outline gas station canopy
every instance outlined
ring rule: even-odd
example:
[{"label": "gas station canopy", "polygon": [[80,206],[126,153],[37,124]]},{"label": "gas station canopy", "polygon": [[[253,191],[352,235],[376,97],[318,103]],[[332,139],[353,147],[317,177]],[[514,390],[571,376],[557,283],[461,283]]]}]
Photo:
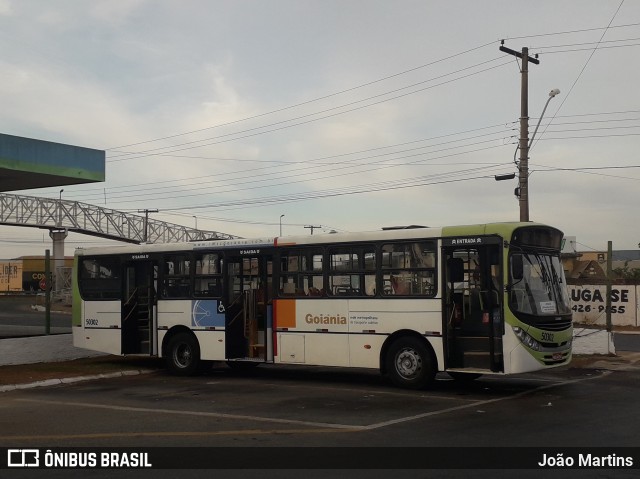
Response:
[{"label": "gas station canopy", "polygon": [[3,134],[0,133],[0,192],[12,191],[97,182],[105,181],[105,151]]}]

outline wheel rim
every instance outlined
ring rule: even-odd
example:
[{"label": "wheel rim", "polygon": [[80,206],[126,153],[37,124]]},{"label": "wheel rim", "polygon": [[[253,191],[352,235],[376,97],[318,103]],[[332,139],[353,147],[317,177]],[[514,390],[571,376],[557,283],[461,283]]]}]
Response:
[{"label": "wheel rim", "polygon": [[187,344],[183,343],[177,346],[174,351],[173,357],[176,365],[181,368],[186,368],[191,364],[193,356],[191,347]]},{"label": "wheel rim", "polygon": [[405,379],[412,379],[418,376],[422,370],[423,364],[422,356],[414,348],[405,348],[398,352],[395,363],[396,370],[399,375]]}]

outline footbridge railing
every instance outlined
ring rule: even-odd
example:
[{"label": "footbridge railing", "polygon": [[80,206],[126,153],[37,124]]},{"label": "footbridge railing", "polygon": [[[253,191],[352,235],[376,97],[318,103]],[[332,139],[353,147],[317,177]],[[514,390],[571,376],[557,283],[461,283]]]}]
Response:
[{"label": "footbridge railing", "polygon": [[56,230],[63,230],[133,243],[163,243],[217,239],[231,239],[239,237],[215,231],[205,231],[153,219],[148,217],[74,201],[0,193],[0,224]]}]

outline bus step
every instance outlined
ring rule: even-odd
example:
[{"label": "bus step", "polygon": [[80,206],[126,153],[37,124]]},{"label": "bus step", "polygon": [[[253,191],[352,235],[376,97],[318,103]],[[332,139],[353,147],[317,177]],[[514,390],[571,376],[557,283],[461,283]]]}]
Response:
[{"label": "bus step", "polygon": [[458,336],[455,340],[458,348],[465,351],[476,351],[485,352],[489,350],[489,337],[462,336]]},{"label": "bus step", "polygon": [[487,351],[465,351],[463,357],[463,367],[467,368],[490,369],[490,353]]},{"label": "bus step", "polygon": [[238,358],[231,358],[227,359],[227,362],[265,362],[263,358],[253,357],[240,357]]},{"label": "bus step", "polygon": [[147,340],[143,340],[145,341],[140,341],[140,345],[139,349],[141,354],[149,354],[150,352],[150,342]]}]

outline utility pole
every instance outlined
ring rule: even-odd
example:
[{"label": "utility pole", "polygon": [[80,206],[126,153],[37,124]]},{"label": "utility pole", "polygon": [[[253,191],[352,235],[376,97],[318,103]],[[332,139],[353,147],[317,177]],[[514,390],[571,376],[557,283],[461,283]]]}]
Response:
[{"label": "utility pole", "polygon": [[148,241],[148,221],[149,213],[156,213],[160,211],[157,209],[145,209],[143,210],[137,210],[139,214],[140,213],[145,213],[144,226],[144,242],[147,243]]},{"label": "utility pole", "polygon": [[607,268],[606,275],[607,273],[606,286],[606,301],[605,305],[606,311],[606,328],[607,332],[611,333],[612,329],[612,303],[611,297],[612,287],[612,278],[613,274],[612,267],[612,258],[613,254],[612,245],[612,241],[608,241],[607,254]]},{"label": "utility pole", "polygon": [[45,319],[45,334],[49,335],[51,331],[51,292],[52,286],[51,275],[50,254],[50,250],[46,248],[45,253]]},{"label": "utility pole", "polygon": [[321,226],[308,225],[303,227],[306,229],[310,229],[311,233],[312,236],[313,234],[314,229],[321,228]]},{"label": "utility pole", "polygon": [[528,66],[529,62],[539,65],[539,60],[528,56],[528,47],[522,47],[522,52],[518,52],[505,47],[503,40],[499,49],[504,52],[515,56],[522,59],[521,80],[521,106],[519,146],[520,152],[520,158],[518,167],[519,173],[519,181],[518,194],[520,210],[520,222],[529,222],[528,160],[529,147],[528,126]]}]

